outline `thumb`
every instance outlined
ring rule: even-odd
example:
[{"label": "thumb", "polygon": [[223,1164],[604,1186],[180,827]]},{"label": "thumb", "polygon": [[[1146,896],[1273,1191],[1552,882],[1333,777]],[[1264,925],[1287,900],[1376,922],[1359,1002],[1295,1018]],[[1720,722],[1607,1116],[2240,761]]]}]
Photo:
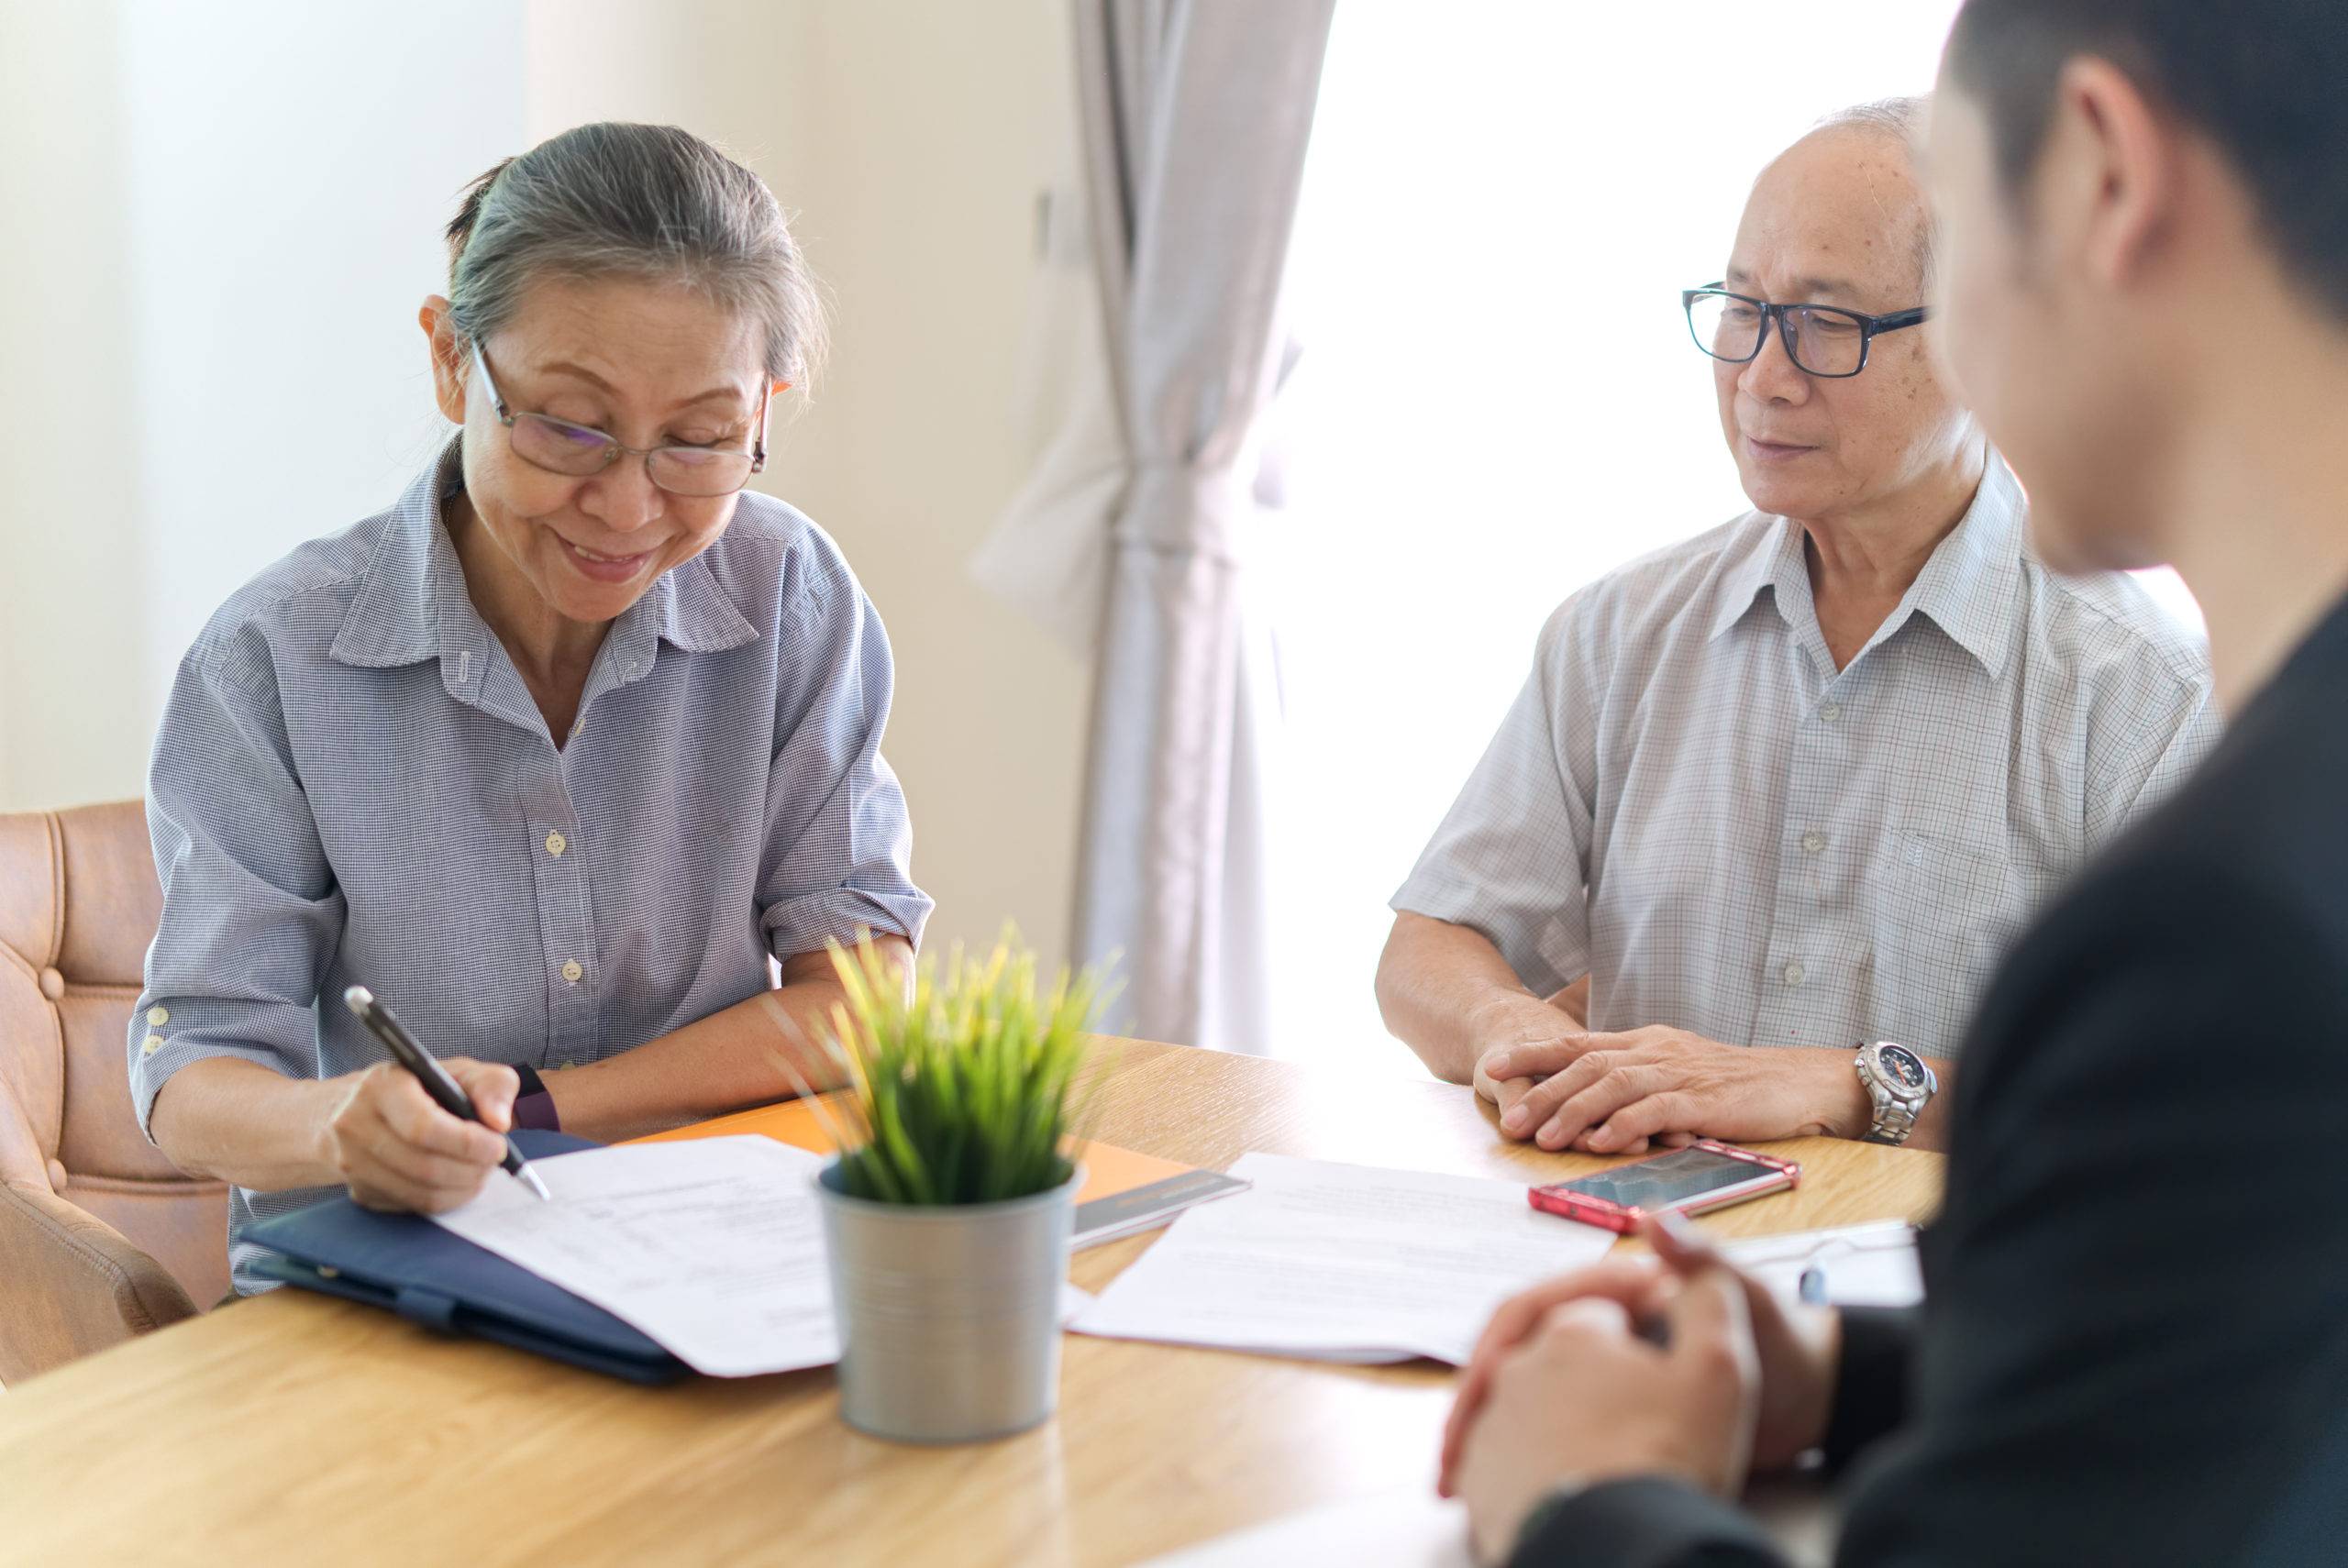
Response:
[{"label": "thumb", "polygon": [[518,1092],[519,1076],[508,1066],[474,1061],[448,1064],[462,1086],[484,1125],[500,1133],[512,1130],[512,1107]]},{"label": "thumb", "polygon": [[1684,1277],[1723,1264],[1723,1258],[1712,1242],[1683,1216],[1668,1212],[1652,1213],[1641,1232],[1656,1253],[1674,1273]]},{"label": "thumb", "polygon": [[1755,1355],[1748,1306],[1743,1286],[1732,1269],[1715,1264],[1686,1275],[1664,1312],[1669,1326],[1669,1353],[1673,1361],[1701,1369],[1706,1375],[1736,1375],[1748,1372]]}]

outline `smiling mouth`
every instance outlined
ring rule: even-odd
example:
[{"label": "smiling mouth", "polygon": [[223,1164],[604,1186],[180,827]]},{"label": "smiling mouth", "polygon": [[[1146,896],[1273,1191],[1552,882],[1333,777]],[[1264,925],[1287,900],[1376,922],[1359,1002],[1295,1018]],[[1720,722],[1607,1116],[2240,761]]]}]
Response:
[{"label": "smiling mouth", "polygon": [[632,564],[643,559],[652,552],[638,552],[626,555],[610,555],[593,551],[565,537],[563,542],[568,549],[581,558],[599,565],[615,566]]}]

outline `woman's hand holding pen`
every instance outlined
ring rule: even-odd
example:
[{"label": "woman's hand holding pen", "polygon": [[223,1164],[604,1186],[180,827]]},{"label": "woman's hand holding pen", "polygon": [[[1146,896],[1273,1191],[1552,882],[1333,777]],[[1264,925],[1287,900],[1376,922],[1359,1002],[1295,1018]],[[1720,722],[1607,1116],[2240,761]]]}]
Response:
[{"label": "woman's hand holding pen", "polygon": [[369,1209],[438,1213],[459,1207],[477,1195],[503,1159],[519,1077],[510,1066],[452,1056],[440,1064],[470,1097],[482,1120],[471,1123],[437,1106],[415,1077],[391,1061],[332,1081],[348,1088],[320,1128],[321,1154],[345,1182],[354,1201]]}]

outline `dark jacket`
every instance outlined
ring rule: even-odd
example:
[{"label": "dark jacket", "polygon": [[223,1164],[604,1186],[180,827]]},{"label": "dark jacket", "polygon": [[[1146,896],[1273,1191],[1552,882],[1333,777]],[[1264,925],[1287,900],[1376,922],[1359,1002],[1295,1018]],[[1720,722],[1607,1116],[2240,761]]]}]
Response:
[{"label": "dark jacket", "polygon": [[[2340,605],[2250,703],[2205,767],[2061,896],[2010,953],[1970,1032],[1957,1084],[1945,1207],[1922,1242],[1928,1304],[1915,1316],[1850,1314],[1830,1458],[1856,1454],[1840,1564],[2348,1562],[2348,602]],[[1736,1509],[1677,1484],[1648,1477],[1592,1487],[1550,1515],[1518,1546],[1517,1567],[1777,1563],[1777,1549]]]}]

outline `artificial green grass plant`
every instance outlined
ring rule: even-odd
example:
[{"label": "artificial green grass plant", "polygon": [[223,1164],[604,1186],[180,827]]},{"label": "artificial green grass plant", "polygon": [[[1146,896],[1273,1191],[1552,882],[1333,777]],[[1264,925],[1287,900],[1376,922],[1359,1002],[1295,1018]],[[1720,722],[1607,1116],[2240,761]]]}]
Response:
[{"label": "artificial green grass plant", "polygon": [[1061,972],[1047,992],[1039,988],[1036,959],[1008,933],[985,960],[969,959],[958,945],[940,972],[932,961],[917,966],[911,988],[869,943],[828,948],[846,998],[834,1010],[829,1042],[849,1076],[841,1173],[849,1196],[892,1204],[942,1206],[998,1202],[1047,1191],[1068,1180],[1073,1168],[1067,1144],[1085,1107],[1076,1099],[1091,1027],[1107,1000],[1098,971]]}]

